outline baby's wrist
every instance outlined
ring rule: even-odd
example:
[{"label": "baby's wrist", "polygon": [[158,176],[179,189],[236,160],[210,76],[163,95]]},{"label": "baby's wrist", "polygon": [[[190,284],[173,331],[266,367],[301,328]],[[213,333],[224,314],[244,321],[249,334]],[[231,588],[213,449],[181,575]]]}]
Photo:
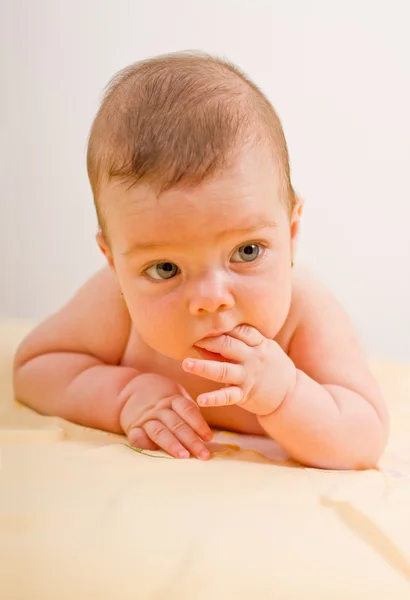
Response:
[{"label": "baby's wrist", "polygon": [[298,370],[290,358],[291,366],[289,376],[287,389],[280,403],[277,407],[274,412],[275,412],[281,407],[286,404],[291,403],[295,393],[298,381]]},{"label": "baby's wrist", "polygon": [[[294,378],[289,381],[289,385],[286,392],[283,396],[281,401],[277,405],[274,410],[264,415],[257,416],[257,420],[261,426],[269,436],[275,438],[274,430],[276,431],[278,421],[277,420],[280,413],[281,415],[284,408],[285,410],[285,414],[291,414],[293,401],[297,393],[298,381],[298,370],[295,366],[294,371]],[[290,413],[286,410],[290,406]],[[279,421],[280,423],[281,418],[280,416]]]},{"label": "baby's wrist", "polygon": [[178,394],[179,390],[175,382],[164,376],[154,373],[142,373],[136,372],[134,377],[127,383],[119,394],[118,401],[120,406],[119,421],[122,431],[126,434],[135,418],[135,414],[148,405],[154,405],[163,398]]},{"label": "baby's wrist", "polygon": [[269,417],[275,414],[283,405],[291,402],[294,395],[297,384],[297,373],[298,371],[292,360],[284,353],[284,361],[281,367],[281,380],[278,384],[274,394],[273,400],[270,404],[266,413],[257,416],[263,418],[265,417]]},{"label": "baby's wrist", "polygon": [[117,400],[119,407],[119,424],[121,429],[124,434],[127,434],[127,430],[129,429],[129,419],[127,418],[129,411],[129,406],[130,402],[138,388],[136,385],[135,380],[140,378],[143,375],[135,371],[135,374],[124,386],[118,395]]}]

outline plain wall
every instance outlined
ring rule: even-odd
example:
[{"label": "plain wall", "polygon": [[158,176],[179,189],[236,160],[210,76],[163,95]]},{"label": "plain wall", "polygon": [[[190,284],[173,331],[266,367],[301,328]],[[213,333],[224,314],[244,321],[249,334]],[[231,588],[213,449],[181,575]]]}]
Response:
[{"label": "plain wall", "polygon": [[85,166],[87,135],[104,87],[115,71],[137,60],[160,53],[186,49],[199,49],[226,56],[243,68],[265,91],[281,117],[289,145],[294,185],[306,202],[298,259],[311,267],[330,286],[348,310],[370,355],[410,361],[410,214],[409,181],[410,147],[410,70],[409,1],[316,1],[212,0],[200,1],[50,0],[2,0],[0,7],[1,80],[0,109],[0,174],[1,178],[0,249],[0,314],[6,316],[41,319],[64,303],[82,282],[103,263],[94,240],[96,221]]}]

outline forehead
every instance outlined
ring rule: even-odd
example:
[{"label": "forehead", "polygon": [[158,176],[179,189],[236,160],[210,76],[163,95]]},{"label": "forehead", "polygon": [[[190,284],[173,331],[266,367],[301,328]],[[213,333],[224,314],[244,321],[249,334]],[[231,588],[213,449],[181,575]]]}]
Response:
[{"label": "forehead", "polygon": [[280,198],[279,174],[274,161],[250,153],[242,156],[231,168],[219,173],[212,179],[194,187],[176,187],[157,195],[150,185],[141,184],[127,190],[121,185],[115,184],[107,191],[105,201],[107,221],[111,243],[122,247],[119,251],[126,251],[127,244],[137,240],[143,243],[149,243],[160,239],[172,243],[176,241],[180,242],[182,237],[188,241],[193,240],[205,232],[208,236],[217,235],[225,230],[262,227],[266,223],[282,221],[287,214]]}]

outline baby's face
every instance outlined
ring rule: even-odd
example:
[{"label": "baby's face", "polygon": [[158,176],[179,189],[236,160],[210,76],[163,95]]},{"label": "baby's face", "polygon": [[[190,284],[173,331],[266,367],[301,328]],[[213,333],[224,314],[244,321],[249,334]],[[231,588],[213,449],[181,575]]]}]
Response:
[{"label": "baby's face", "polygon": [[109,258],[114,267],[134,325],[144,341],[159,353],[178,360],[198,355],[193,346],[204,337],[228,332],[241,323],[256,327],[265,337],[274,338],[282,327],[289,311],[291,294],[291,264],[294,241],[290,231],[297,231],[297,225],[292,228],[288,212],[280,200],[278,190],[278,176],[274,165],[263,160],[254,152],[249,152],[231,170],[200,186],[188,189],[171,189],[158,197],[150,187],[141,185],[130,190],[111,184],[104,190],[110,239]]}]

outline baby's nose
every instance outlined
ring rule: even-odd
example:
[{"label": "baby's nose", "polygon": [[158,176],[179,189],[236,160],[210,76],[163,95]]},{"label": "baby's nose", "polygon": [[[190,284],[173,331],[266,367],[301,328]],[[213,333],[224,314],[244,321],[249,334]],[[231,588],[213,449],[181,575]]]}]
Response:
[{"label": "baby's nose", "polygon": [[215,274],[204,277],[192,284],[189,294],[189,311],[195,316],[207,313],[216,313],[231,309],[235,304],[233,295],[224,276]]}]

